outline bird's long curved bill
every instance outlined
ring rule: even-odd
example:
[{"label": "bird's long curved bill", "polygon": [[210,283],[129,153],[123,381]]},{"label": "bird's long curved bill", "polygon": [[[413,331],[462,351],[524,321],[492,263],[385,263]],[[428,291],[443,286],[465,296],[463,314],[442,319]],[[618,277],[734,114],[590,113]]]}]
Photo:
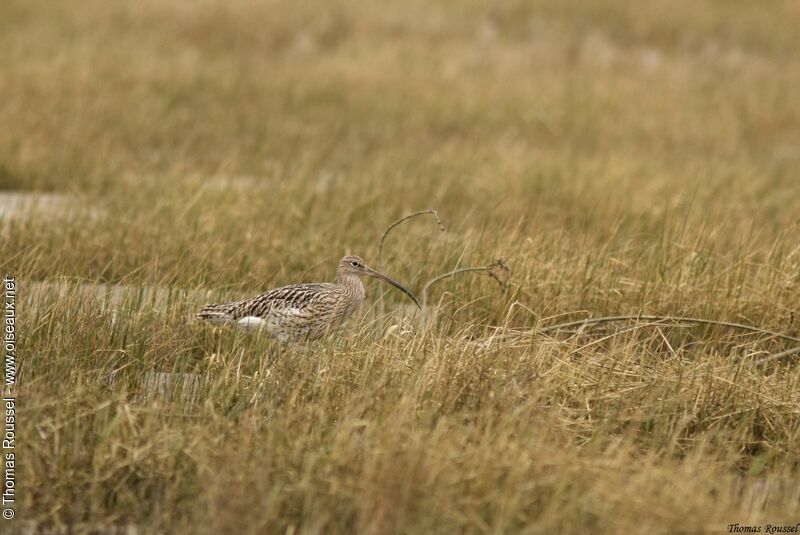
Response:
[{"label": "bird's long curved bill", "polygon": [[386,275],[372,269],[368,269],[367,274],[369,275],[383,280],[394,286],[403,292],[412,299],[418,308],[422,308],[418,300],[409,289],[404,286],[397,281]]}]

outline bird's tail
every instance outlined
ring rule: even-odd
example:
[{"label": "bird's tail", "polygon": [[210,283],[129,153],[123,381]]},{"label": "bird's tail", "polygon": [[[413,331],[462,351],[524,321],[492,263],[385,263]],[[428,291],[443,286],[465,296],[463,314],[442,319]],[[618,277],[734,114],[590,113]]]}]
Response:
[{"label": "bird's tail", "polygon": [[198,319],[208,321],[215,324],[222,324],[234,321],[232,311],[234,303],[222,303],[220,304],[210,304],[206,305],[195,315]]}]

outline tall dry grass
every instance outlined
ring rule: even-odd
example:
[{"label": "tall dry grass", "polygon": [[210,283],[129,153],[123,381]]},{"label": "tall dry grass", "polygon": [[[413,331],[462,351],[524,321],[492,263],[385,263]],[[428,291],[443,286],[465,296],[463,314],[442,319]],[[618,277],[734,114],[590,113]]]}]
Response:
[{"label": "tall dry grass", "polygon": [[[4,190],[46,192],[60,202],[2,216],[0,267],[20,280],[19,513],[11,531],[178,533],[629,532],[722,531],[730,524],[794,524],[800,520],[800,374],[795,357],[757,366],[758,358],[792,347],[787,341],[715,327],[634,323],[561,333],[539,331],[540,326],[586,317],[622,314],[681,315],[747,323],[799,338],[800,268],[800,124],[799,10],[794,2],[618,2],[422,2],[364,5],[350,3],[170,1],[57,3],[5,0],[0,5],[0,185]],[[407,316],[402,297],[370,284],[369,309],[340,337],[305,347],[283,347],[266,338],[200,326],[189,319],[201,303],[258,292],[283,283],[331,279],[337,258],[349,251],[376,263],[382,230],[404,213],[437,208],[447,231],[421,217],[405,223],[387,238],[381,267],[418,291],[437,274],[504,258],[513,271],[505,286],[480,273],[452,277],[430,287],[428,323]],[[178,373],[174,386],[152,387],[157,373]]]}]

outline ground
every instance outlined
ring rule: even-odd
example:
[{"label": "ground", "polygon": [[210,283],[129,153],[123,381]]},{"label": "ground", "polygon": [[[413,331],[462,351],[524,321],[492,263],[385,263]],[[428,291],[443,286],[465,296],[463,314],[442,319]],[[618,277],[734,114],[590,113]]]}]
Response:
[{"label": "ground", "polygon": [[[605,324],[578,332],[543,330],[559,322],[623,314],[687,316],[735,322],[800,338],[800,9],[795,1],[508,1],[325,2],[173,0],[59,2],[3,0],[0,8],[0,267],[18,281],[17,517],[0,530],[126,533],[579,533],[728,532],[728,525],[794,525],[800,522],[800,368],[797,355],[759,362],[800,342],[723,327],[643,322]],[[199,324],[191,315],[207,302],[250,296],[281,284],[333,280],[338,259],[350,252],[421,292],[427,281],[456,268],[487,265],[504,258],[511,273],[464,273],[429,285],[425,313],[414,315],[400,293],[368,281],[367,306],[343,333],[309,346],[281,346],[268,338]],[[403,222],[378,247],[383,231],[403,214],[437,209],[445,231],[428,214]]]}]

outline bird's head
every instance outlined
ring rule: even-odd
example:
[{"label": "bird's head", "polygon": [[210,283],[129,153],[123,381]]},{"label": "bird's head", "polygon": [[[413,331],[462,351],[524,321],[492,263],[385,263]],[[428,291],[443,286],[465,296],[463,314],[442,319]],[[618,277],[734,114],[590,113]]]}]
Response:
[{"label": "bird's head", "polygon": [[359,276],[363,275],[381,279],[396,287],[410,297],[414,301],[417,306],[422,308],[417,298],[412,294],[410,290],[395,280],[388,276],[369,267],[360,256],[348,255],[341,259],[337,271],[340,280],[349,276]]}]

